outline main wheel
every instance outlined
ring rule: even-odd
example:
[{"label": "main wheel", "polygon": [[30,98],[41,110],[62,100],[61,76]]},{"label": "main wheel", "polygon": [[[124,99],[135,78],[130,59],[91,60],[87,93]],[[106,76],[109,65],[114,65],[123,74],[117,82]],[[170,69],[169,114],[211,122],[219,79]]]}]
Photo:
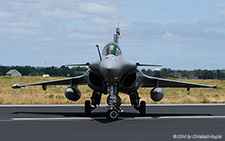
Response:
[{"label": "main wheel", "polygon": [[91,114],[92,106],[91,108],[90,100],[86,100],[85,103],[85,113],[86,115],[90,115]]},{"label": "main wheel", "polygon": [[111,120],[115,120],[118,119],[119,115],[118,111],[114,110],[108,110],[106,113],[106,115],[107,119]]},{"label": "main wheel", "polygon": [[140,116],[145,116],[146,112],[146,102],[145,101],[141,101],[140,103],[140,107],[139,112],[140,112]]}]

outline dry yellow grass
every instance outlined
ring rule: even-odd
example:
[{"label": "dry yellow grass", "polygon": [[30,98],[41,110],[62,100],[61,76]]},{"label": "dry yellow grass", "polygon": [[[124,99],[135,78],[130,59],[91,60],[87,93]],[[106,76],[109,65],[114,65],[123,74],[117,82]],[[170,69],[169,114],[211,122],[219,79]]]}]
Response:
[{"label": "dry yellow grass", "polygon": [[[16,83],[19,84],[24,84],[38,82],[53,80],[62,79],[62,77],[51,77],[47,78],[39,77],[0,77],[0,104],[83,104],[85,100],[91,99],[92,90],[88,86],[84,85],[80,85],[79,88],[82,94],[80,100],[76,102],[70,101],[65,98],[64,93],[65,89],[69,86],[48,86],[47,92],[42,90],[41,86],[37,86],[27,87],[19,89],[11,89],[11,85]],[[219,88],[217,89],[194,88],[188,93],[185,88],[163,88],[165,95],[163,99],[158,103],[225,103],[225,89],[225,81],[215,80],[179,80],[182,81],[211,85],[215,85]],[[140,88],[138,91],[142,101],[143,99],[148,103],[157,103],[152,101],[150,97],[150,92],[152,88]],[[121,93],[120,96],[124,105],[130,103],[129,96]],[[101,102],[105,104],[106,102],[107,95],[103,95]]]}]

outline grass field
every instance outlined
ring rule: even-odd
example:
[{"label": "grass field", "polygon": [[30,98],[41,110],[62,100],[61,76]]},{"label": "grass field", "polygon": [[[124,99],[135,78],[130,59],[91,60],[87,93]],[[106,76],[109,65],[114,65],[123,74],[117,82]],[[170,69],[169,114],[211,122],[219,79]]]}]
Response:
[{"label": "grass field", "polygon": [[[41,86],[37,86],[27,87],[19,89],[12,89],[11,86],[13,84],[23,84],[39,82],[53,80],[61,79],[64,77],[51,77],[47,78],[39,77],[5,77],[1,76],[0,79],[0,104],[82,104],[91,97],[92,91],[87,85],[82,85],[78,86],[81,92],[81,99],[76,102],[70,101],[65,98],[64,93],[65,89],[69,86],[48,86],[47,91],[43,91]],[[217,103],[225,103],[225,81],[215,80],[188,80],[178,80],[180,81],[184,81],[193,83],[197,83],[211,85],[215,85],[219,88],[215,89],[207,88],[192,88],[189,92],[184,88],[163,88],[165,95],[163,99],[158,103]],[[140,88],[138,92],[140,97],[148,103],[157,103],[152,101],[150,97],[150,92],[152,88]],[[130,103],[129,96],[120,92],[120,96],[124,105]],[[101,102],[103,104],[107,103],[106,102],[107,95],[103,95]]]}]

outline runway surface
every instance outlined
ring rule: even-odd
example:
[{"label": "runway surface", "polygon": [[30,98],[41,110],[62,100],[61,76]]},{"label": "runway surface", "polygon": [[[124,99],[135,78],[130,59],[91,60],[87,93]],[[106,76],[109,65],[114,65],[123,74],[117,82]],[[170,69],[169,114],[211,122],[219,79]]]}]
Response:
[{"label": "runway surface", "polygon": [[107,109],[105,105],[99,107],[93,111],[90,117],[87,117],[84,113],[84,105],[6,105],[0,105],[0,134],[1,140],[55,140],[79,140],[83,141],[88,140],[110,140],[122,141],[127,140],[131,141],[142,140],[177,140],[184,139],[188,140],[192,139],[205,140],[207,139],[212,140],[225,140],[225,104],[174,104],[176,105],[162,104],[147,105],[147,113],[145,117],[140,117],[137,111],[133,109],[133,107],[127,105],[123,105],[122,108],[124,112],[120,114],[120,118],[116,121],[112,121],[106,120],[105,115]]}]

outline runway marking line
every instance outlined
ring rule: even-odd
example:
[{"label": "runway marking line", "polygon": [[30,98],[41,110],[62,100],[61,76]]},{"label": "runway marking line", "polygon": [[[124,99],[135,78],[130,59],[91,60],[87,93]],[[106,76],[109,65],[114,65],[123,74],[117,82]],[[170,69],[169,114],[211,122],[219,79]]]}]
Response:
[{"label": "runway marking line", "polygon": [[[167,116],[163,117],[119,117],[118,120],[151,120],[168,119],[225,119],[225,116],[177,116],[169,117],[171,116]],[[74,117],[72,118],[11,118],[12,121],[59,121],[76,120],[103,120],[107,118],[105,117],[92,117],[94,118],[90,117]]]},{"label": "runway marking line", "polygon": [[[53,104],[51,105],[0,105],[0,108],[9,107],[82,107],[85,105],[83,104]],[[146,104],[146,106],[225,106],[225,103],[201,103],[199,104]],[[107,106],[107,104],[102,104],[98,107],[103,107]],[[120,106],[131,106],[131,104],[123,104]]]}]

